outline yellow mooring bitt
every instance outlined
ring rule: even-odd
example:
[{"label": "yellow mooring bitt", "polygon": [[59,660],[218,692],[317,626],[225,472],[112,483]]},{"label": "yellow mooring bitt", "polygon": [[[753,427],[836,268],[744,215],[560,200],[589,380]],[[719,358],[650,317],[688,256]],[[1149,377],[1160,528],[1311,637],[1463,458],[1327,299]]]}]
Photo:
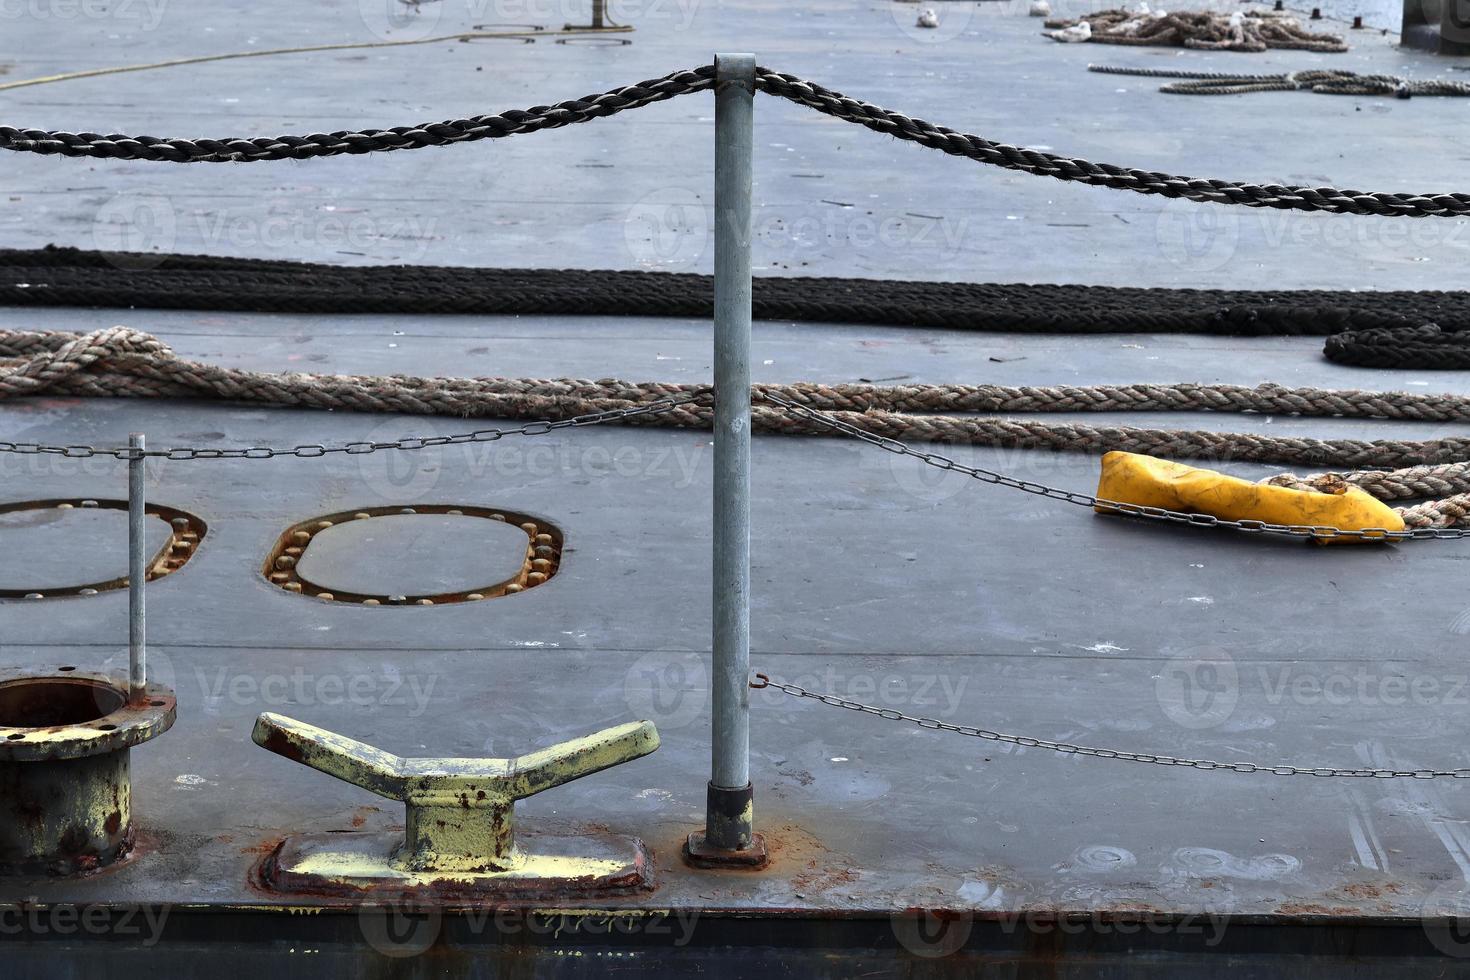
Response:
[{"label": "yellow mooring bitt", "polygon": [[614,727],[514,758],[403,758],[327,730],[273,713],[259,715],[252,736],[256,744],[298,762],[406,805],[404,834],[336,833],[289,837],[262,866],[261,881],[276,889],[350,894],[386,887],[428,890],[440,896],[486,892],[607,892],[645,887],[652,878],[646,853],[638,840],[593,833],[560,838],[529,834],[525,847],[516,842],[514,801],[654,752],[660,744],[654,723],[641,721]]},{"label": "yellow mooring bitt", "polygon": [[[1309,491],[1254,483],[1213,471],[1134,453],[1111,451],[1103,456],[1097,496],[1102,499],[1180,512],[1205,514],[1226,520],[1253,520],[1274,524],[1340,528],[1344,530],[1380,529],[1401,532],[1406,526],[1395,510],[1359,488],[1342,483],[1332,492]],[[1328,542],[1369,542],[1388,540],[1381,537],[1338,536],[1313,539]],[[1094,508],[1100,513],[1118,513],[1104,506]]]}]

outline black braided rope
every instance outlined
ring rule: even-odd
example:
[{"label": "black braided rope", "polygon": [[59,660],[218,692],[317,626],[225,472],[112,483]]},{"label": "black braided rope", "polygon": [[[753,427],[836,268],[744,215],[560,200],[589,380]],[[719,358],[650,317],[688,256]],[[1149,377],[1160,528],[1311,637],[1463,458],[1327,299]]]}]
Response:
[{"label": "black braided rope", "polygon": [[[1371,367],[1470,369],[1470,292],[1420,291],[1363,292],[1312,290],[1255,291],[898,281],[816,277],[761,277],[754,280],[753,313],[759,319],[1041,333],[1192,333],[1239,336],[1325,336],[1327,357],[1339,363]],[[72,306],[218,310],[315,314],[510,314],[710,317],[713,306],[713,278],[698,274],[627,271],[487,269],[423,266],[344,267],[282,261],[145,253],[123,254],[50,247],[39,250],[0,250],[0,303],[12,306]]]},{"label": "black braided rope", "polygon": [[[1007,169],[1103,187],[1203,202],[1292,210],[1407,217],[1470,215],[1470,194],[1370,193],[1326,187],[1241,183],[1217,179],[1195,178],[1097,163],[1014,146],[963,133],[857,100],[798,77],[757,67],[757,86],[760,90],[872,130],[958,156]],[[190,140],[0,128],[0,149],[68,156],[180,162],[243,162],[383,152],[500,138],[575,124],[714,87],[714,66],[703,66],[555,105],[408,127],[298,136]]]},{"label": "black braided rope", "polygon": [[412,126],[296,136],[208,139],[162,138],[147,136],[108,135],[0,127],[0,149],[64,156],[176,162],[248,162],[384,152],[501,138],[584,122],[714,87],[714,66],[704,66],[554,105]]}]

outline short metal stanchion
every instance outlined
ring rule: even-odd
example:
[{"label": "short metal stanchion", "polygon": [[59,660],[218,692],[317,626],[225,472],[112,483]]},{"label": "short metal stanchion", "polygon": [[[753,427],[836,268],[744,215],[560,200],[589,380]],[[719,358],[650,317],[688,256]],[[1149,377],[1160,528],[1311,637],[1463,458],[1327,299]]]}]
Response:
[{"label": "short metal stanchion", "polygon": [[129,539],[128,545],[129,565],[129,701],[141,697],[146,687],[146,609],[145,588],[147,565],[145,534],[145,522],[144,451],[146,447],[145,435],[133,432],[130,436],[131,453],[128,462],[128,517]]},{"label": "short metal stanchion", "polygon": [[766,862],[765,844],[753,829],[753,793],[749,775],[749,655],[751,418],[750,395],[751,273],[751,211],[755,61],[752,54],[716,55],[715,252],[714,376],[715,386],[713,520],[712,727],[712,776],[708,785],[706,829],[689,837],[685,855],[693,865],[758,867]]}]

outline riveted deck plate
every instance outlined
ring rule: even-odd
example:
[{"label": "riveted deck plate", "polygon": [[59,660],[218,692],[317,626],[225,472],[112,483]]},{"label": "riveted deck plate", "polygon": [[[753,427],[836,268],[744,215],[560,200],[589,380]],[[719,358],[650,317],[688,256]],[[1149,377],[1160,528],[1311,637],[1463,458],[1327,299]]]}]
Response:
[{"label": "riveted deck plate", "polygon": [[331,591],[384,595],[399,594],[434,595],[470,590],[487,584],[499,585],[515,578],[526,559],[527,537],[518,526],[465,515],[415,514],[388,515],[336,525],[313,536],[297,565],[298,575]]},{"label": "riveted deck plate", "polygon": [[376,507],[325,515],[294,524],[279,537],[262,570],[268,581],[286,591],[325,600],[375,605],[431,605],[471,601],[519,593],[548,581],[558,570],[562,553],[563,533],[548,520],[518,512],[474,506],[420,505],[413,507]]},{"label": "riveted deck plate", "polygon": [[[79,595],[125,588],[127,583],[128,537],[126,501],[113,499],[72,499],[15,502],[0,507],[0,598],[44,598]],[[172,508],[149,505],[145,525],[145,552],[151,556],[148,575],[150,581],[179,569],[190,559],[206,532],[200,519]]]}]

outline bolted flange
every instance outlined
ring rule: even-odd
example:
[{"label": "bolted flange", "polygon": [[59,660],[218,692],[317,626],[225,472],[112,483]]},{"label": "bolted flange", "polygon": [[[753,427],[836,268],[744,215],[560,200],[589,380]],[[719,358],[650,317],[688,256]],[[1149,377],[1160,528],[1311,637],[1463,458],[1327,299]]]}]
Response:
[{"label": "bolted flange", "polygon": [[132,701],[106,677],[78,672],[67,665],[52,673],[0,671],[0,875],[65,875],[107,866],[127,854],[132,845],[130,749],[167,731],[175,721],[176,701],[171,689],[150,684]]},{"label": "bolted flange", "polygon": [[286,839],[261,867],[261,882],[276,889],[351,894],[390,888],[400,893],[420,888],[441,897],[482,892],[618,891],[650,886],[651,872],[646,852],[638,840],[597,834],[560,838],[534,834],[518,844],[514,820],[514,801],[650,753],[658,748],[659,738],[653,722],[641,721],[611,728],[516,758],[402,758],[358,741],[273,713],[262,713],[251,736],[261,747],[405,805],[405,830],[403,836],[363,833],[303,835]]}]

